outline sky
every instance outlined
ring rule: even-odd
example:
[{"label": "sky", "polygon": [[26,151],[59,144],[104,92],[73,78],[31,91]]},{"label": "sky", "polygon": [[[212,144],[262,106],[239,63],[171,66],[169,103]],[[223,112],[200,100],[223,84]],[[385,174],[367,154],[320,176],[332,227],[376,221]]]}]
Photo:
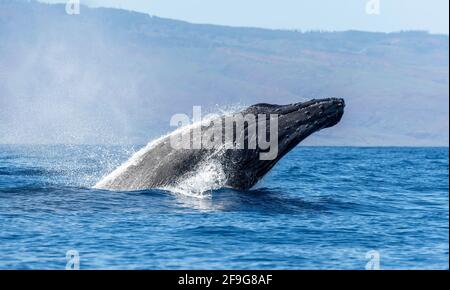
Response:
[{"label": "sky", "polygon": [[[449,0],[444,0],[79,0],[81,4],[93,7],[113,7],[142,12],[161,17],[188,21],[194,23],[203,23],[233,26],[245,26],[278,29],[295,29],[303,31],[316,30],[336,31],[349,30],[357,30],[387,32],[406,30],[425,30],[432,33],[449,34]],[[76,0],[40,0],[41,2],[56,3],[63,3]]]}]

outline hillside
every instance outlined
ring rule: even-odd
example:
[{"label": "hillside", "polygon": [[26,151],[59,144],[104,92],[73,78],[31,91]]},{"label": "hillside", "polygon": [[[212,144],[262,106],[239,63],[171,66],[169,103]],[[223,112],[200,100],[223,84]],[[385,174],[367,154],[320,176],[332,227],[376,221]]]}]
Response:
[{"label": "hillside", "polygon": [[169,121],[173,113],[191,113],[193,105],[201,105],[207,111],[265,102],[282,104],[323,97],[345,97],[347,105],[346,115],[340,126],[320,133],[305,144],[313,145],[368,145],[449,146],[449,36],[429,34],[425,32],[373,33],[355,31],[341,32],[303,32],[201,25],[155,17],[139,13],[113,9],[83,7],[80,15],[66,15],[64,5],[50,5],[24,1],[1,0],[0,5],[0,143],[145,143],[150,139],[170,130]]}]

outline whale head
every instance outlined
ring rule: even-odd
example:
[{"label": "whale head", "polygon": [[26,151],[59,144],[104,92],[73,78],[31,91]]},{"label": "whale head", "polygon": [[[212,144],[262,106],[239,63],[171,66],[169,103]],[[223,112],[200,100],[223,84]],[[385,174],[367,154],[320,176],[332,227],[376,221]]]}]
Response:
[{"label": "whale head", "polygon": [[278,114],[278,160],[286,154],[302,141],[312,134],[323,129],[332,127],[339,123],[344,113],[345,103],[343,99],[333,98],[325,99],[313,100],[306,102],[274,107],[273,109],[268,109],[266,114]]},{"label": "whale head", "polygon": [[[277,116],[278,124],[276,153],[273,158],[266,160],[260,158],[262,149],[230,150],[227,155],[228,164],[232,164],[232,170],[227,170],[230,174],[229,183],[230,187],[246,190],[252,187],[269,172],[272,167],[290,151],[302,141],[312,134],[323,129],[331,127],[339,123],[344,113],[345,103],[343,99],[337,98],[330,98],[326,99],[315,99],[310,101],[285,105],[259,104],[253,105],[241,113],[246,114],[253,114],[259,116],[265,116],[267,124],[271,122],[271,116]],[[273,138],[270,127],[266,126],[267,129],[266,134],[267,139]],[[246,135],[246,139],[251,139],[252,136]],[[253,125],[248,124],[247,129]]]}]

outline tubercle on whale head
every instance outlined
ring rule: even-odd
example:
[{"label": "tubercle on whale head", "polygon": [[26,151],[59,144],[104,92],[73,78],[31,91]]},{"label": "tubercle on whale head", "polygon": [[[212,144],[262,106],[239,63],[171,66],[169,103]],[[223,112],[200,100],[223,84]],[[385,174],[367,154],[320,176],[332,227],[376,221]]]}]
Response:
[{"label": "tubercle on whale head", "polygon": [[279,135],[281,139],[287,135],[293,134],[297,139],[300,138],[302,140],[311,134],[322,129],[334,126],[340,121],[344,113],[345,103],[344,99],[334,98],[330,98],[326,99],[312,100],[311,101],[283,106],[279,109]]},{"label": "tubercle on whale head", "polygon": [[[278,152],[276,157],[272,160],[261,160],[256,157],[260,150],[248,150],[245,153],[241,152],[241,156],[242,168],[245,168],[246,183],[241,185],[242,189],[249,189],[259,180],[270,171],[271,168],[284,156],[302,141],[315,132],[331,127],[339,123],[344,113],[345,101],[340,98],[329,98],[325,99],[316,99],[306,102],[284,105],[258,104],[250,107],[244,111],[244,114],[265,114],[267,121],[270,115],[277,115],[278,119],[278,130],[277,134],[278,142]],[[271,131],[267,130],[266,134],[270,140]]]},{"label": "tubercle on whale head", "polygon": [[[267,119],[272,115],[277,115],[278,119],[278,136],[279,140],[284,142],[289,139],[300,142],[313,133],[322,129],[334,126],[340,121],[344,113],[345,103],[344,99],[340,98],[329,98],[325,99],[314,99],[310,101],[284,105],[258,104],[250,107],[243,113],[260,114],[265,114]],[[269,130],[266,134],[270,135]]]},{"label": "tubercle on whale head", "polygon": [[332,127],[339,123],[343,116],[345,105],[345,100],[338,98],[330,98],[324,99],[312,100],[307,102],[288,105],[279,116],[279,154],[278,158],[282,158],[287,153],[302,141],[312,134],[323,129]]}]

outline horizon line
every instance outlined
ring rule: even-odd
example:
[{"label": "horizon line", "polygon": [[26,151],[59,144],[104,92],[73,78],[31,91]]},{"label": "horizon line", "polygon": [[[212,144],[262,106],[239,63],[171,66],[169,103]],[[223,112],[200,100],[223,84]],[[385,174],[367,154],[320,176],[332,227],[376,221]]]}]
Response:
[{"label": "horizon line", "polygon": [[[358,32],[380,34],[389,34],[412,33],[424,33],[436,36],[443,36],[450,37],[450,32],[435,32],[424,29],[407,29],[387,31],[368,30],[364,30],[353,28],[338,30],[314,29],[303,30],[302,28],[279,28],[263,27],[247,25],[220,24],[203,22],[197,22],[186,20],[160,16],[146,12],[122,7],[100,6],[90,6],[86,4],[80,4],[80,7],[84,7],[88,9],[101,9],[114,10],[135,13],[165,20],[180,22],[191,25],[210,26],[226,28],[249,29],[285,32],[299,33],[303,34],[312,33],[335,33]],[[44,0],[9,0],[16,2],[35,3],[52,6],[65,6],[65,3],[55,3],[43,2]]]}]

